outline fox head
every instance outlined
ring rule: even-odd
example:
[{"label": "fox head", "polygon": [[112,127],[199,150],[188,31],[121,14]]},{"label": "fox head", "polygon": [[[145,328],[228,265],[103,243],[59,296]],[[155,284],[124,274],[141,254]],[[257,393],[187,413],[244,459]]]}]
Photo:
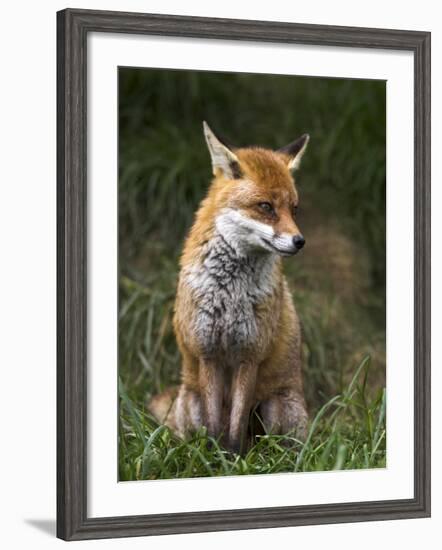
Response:
[{"label": "fox head", "polygon": [[263,251],[288,256],[296,254],[305,244],[305,240],[296,223],[296,211],[299,200],[292,173],[299,165],[310,138],[306,133],[290,144],[276,151],[257,147],[233,148],[228,146],[220,140],[204,121],[203,126],[206,140],[211,157],[214,180],[207,200],[213,205],[216,228],[234,247],[245,252],[254,251]]}]

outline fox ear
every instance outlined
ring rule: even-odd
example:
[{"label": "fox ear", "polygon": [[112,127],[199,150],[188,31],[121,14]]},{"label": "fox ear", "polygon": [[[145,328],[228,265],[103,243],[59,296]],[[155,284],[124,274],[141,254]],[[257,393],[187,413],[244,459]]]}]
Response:
[{"label": "fox ear", "polygon": [[241,177],[241,171],[239,161],[236,155],[224,144],[217,138],[205,121],[203,121],[203,128],[206,141],[211,157],[213,174],[217,176],[217,171],[221,170],[224,176],[228,179],[237,179]]},{"label": "fox ear", "polygon": [[308,144],[310,137],[308,134],[303,134],[301,137],[282,148],[277,151],[283,154],[288,157],[288,165],[287,165],[290,170],[295,170],[300,166],[301,159],[304,154]]}]

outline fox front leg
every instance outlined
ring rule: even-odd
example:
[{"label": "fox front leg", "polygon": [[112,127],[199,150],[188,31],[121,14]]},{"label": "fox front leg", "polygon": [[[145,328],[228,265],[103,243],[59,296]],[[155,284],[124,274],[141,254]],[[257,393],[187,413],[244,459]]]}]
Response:
[{"label": "fox front leg", "polygon": [[233,374],[231,396],[231,407],[228,445],[231,450],[240,454],[244,453],[249,421],[250,412],[252,407],[255,391],[258,366],[248,363],[242,363]]},{"label": "fox front leg", "polygon": [[222,414],[223,404],[224,378],[222,368],[214,362],[203,359],[201,359],[199,367],[199,383],[201,390],[203,418],[203,423],[206,427],[210,436],[217,438],[220,436],[222,428]]}]

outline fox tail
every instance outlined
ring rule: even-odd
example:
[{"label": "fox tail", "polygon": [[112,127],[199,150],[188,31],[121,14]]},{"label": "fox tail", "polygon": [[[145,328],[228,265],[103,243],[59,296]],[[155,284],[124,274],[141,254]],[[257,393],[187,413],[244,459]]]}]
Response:
[{"label": "fox tail", "polygon": [[148,405],[148,409],[155,418],[159,424],[167,424],[172,430],[175,429],[174,414],[175,402],[178,394],[179,386],[173,386],[166,389],[162,392],[152,397]]}]

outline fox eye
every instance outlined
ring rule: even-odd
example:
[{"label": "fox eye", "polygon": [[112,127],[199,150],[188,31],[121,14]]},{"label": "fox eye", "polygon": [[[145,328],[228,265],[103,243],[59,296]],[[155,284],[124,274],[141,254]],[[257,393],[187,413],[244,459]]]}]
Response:
[{"label": "fox eye", "polygon": [[292,214],[294,218],[295,216],[296,215],[298,210],[298,206],[296,205],[295,204],[292,208]]},{"label": "fox eye", "polygon": [[258,204],[259,208],[263,210],[264,212],[269,213],[273,213],[274,211],[272,204],[268,202],[262,202]]}]

